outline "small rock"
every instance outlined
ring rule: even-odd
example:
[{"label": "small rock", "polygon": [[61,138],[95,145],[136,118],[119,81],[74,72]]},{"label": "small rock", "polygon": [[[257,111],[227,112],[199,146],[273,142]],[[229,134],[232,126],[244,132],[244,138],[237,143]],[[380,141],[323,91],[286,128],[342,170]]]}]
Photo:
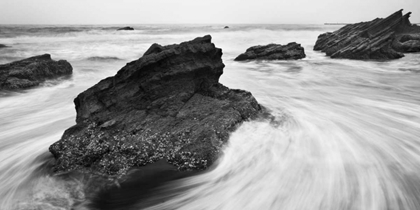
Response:
[{"label": "small rock", "polygon": [[134,28],[128,26],[126,27],[125,27],[117,29],[117,31],[124,30],[134,30]]},{"label": "small rock", "polygon": [[393,42],[392,45],[393,48],[400,52],[408,53],[413,52],[420,52],[420,33],[418,34],[405,34],[396,36],[396,37]]},{"label": "small rock", "polygon": [[235,58],[235,61],[254,60],[294,60],[301,59],[306,57],[303,47],[295,42],[293,42],[286,45],[275,44],[271,44],[263,46],[254,46],[247,49],[245,53],[241,54]]},{"label": "small rock", "polygon": [[48,79],[53,79],[61,76],[72,75],[72,66],[67,61],[63,60],[56,61],[52,60],[50,54],[45,54],[43,55],[35,56],[23,60],[17,61],[11,63],[0,65],[0,90],[14,90],[30,88],[39,85],[43,82]]}]

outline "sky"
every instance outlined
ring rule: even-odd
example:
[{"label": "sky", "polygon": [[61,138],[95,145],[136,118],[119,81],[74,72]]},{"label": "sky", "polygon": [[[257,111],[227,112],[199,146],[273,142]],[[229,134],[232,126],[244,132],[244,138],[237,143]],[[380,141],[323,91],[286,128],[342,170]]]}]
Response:
[{"label": "sky", "polygon": [[377,17],[385,17],[400,9],[404,9],[404,12],[413,12],[410,19],[412,23],[420,23],[420,0],[287,0],[208,0],[204,1],[200,0],[0,0],[0,24],[310,24],[335,23],[352,23],[371,20]]}]

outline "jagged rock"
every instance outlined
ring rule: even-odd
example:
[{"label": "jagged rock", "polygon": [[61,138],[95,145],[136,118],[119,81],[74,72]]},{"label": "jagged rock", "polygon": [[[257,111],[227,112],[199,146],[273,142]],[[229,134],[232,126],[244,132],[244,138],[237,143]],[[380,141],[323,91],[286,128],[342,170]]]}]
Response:
[{"label": "jagged rock", "polygon": [[263,46],[257,45],[259,46],[254,46],[247,49],[245,53],[241,54],[235,58],[235,61],[254,60],[294,60],[301,59],[306,57],[303,47],[299,44],[295,42],[291,42],[286,45],[275,44],[271,44]]},{"label": "jagged rock", "polygon": [[49,54],[40,55],[32,57],[22,60],[6,64],[0,65],[0,90],[13,90],[30,88],[39,85],[43,82],[48,79],[53,79],[58,77],[72,74],[72,66],[67,61],[63,60],[56,61],[52,60]]},{"label": "jagged rock", "polygon": [[118,31],[123,30],[134,30],[134,28],[128,26],[126,27],[125,27],[117,29]]},{"label": "jagged rock", "polygon": [[329,57],[334,58],[363,59],[395,59],[403,57],[403,52],[416,52],[420,51],[420,41],[418,38],[420,34],[420,27],[411,24],[409,20],[410,12],[403,16],[402,10],[400,10],[384,19],[378,18],[368,22],[363,22],[354,24],[350,24],[343,27],[336,31],[322,34],[319,36],[313,50],[325,52]]},{"label": "jagged rock", "polygon": [[77,96],[74,101],[77,113],[76,125],[66,130],[59,141],[50,146],[50,151],[57,160],[54,169],[57,173],[73,170],[85,171],[108,176],[124,174],[130,167],[141,166],[164,159],[181,170],[204,169],[216,160],[220,150],[227,140],[230,132],[234,130],[241,122],[255,116],[261,112],[261,107],[250,93],[246,91],[229,89],[218,82],[223,72],[222,51],[212,43],[209,35],[176,45],[162,46],[154,43],[140,59],[129,63],[119,71],[115,76],[107,78]]},{"label": "jagged rock", "polygon": [[7,46],[3,44],[0,44],[0,48],[6,48]]}]

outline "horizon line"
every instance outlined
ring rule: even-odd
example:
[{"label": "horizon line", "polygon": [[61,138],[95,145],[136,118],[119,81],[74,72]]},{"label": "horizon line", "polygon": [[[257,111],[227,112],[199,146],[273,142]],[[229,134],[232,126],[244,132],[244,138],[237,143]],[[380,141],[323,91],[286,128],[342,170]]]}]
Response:
[{"label": "horizon line", "polygon": [[84,23],[80,24],[76,23],[0,23],[0,25],[127,25],[125,26],[134,25],[221,25],[225,26],[234,25],[321,25],[326,23]]}]

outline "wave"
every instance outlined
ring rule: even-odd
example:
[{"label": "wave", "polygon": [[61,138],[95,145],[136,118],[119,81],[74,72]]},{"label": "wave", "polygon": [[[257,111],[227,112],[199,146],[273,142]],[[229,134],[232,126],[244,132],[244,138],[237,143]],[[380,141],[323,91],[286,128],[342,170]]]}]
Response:
[{"label": "wave", "polygon": [[400,68],[397,70],[405,72],[420,73],[420,70],[419,69],[409,68]]},{"label": "wave", "polygon": [[93,61],[104,62],[115,61],[119,60],[123,60],[123,59],[113,56],[93,56],[88,58],[85,60]]},{"label": "wave", "polygon": [[[209,33],[230,32],[257,30],[270,31],[322,31],[329,30],[332,28],[322,25],[263,25],[265,24],[254,25],[232,24],[228,30],[224,29],[224,25],[215,24],[205,25],[193,25],[189,24],[183,25],[138,25],[134,24],[129,26],[136,29],[128,34],[171,34],[203,32]],[[8,38],[25,36],[36,37],[74,36],[77,36],[81,34],[104,34],[114,33],[121,34],[121,31],[117,32],[118,29],[127,25],[65,25],[61,26],[51,25],[0,25],[0,38]]]},{"label": "wave", "polygon": [[88,26],[0,26],[0,37],[8,38],[17,37],[44,37],[67,36],[74,36],[80,34],[80,33],[95,34],[107,33],[111,31],[116,31],[117,27],[110,27]]}]

